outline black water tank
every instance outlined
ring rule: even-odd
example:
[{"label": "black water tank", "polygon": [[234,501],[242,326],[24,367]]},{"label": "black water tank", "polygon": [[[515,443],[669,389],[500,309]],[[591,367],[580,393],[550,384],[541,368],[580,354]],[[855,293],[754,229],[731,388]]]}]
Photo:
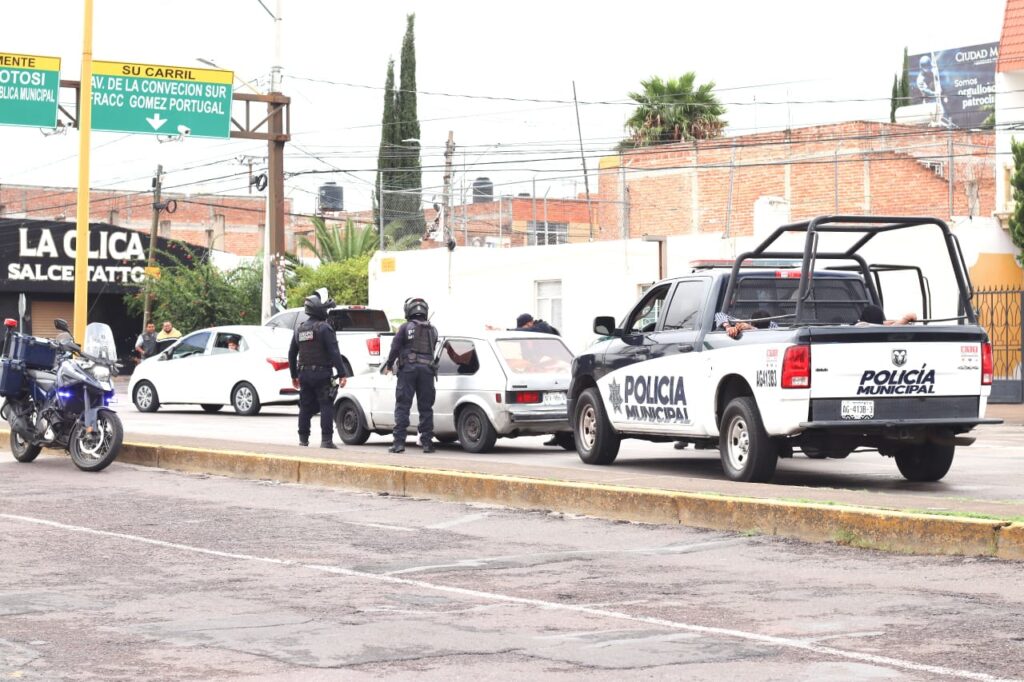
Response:
[{"label": "black water tank", "polygon": [[485,203],[493,201],[494,186],[492,181],[486,177],[480,177],[474,180],[472,189],[473,191],[473,203]]},{"label": "black water tank", "polygon": [[319,187],[319,203],[321,211],[344,211],[343,187],[339,186],[334,182],[327,182]]}]

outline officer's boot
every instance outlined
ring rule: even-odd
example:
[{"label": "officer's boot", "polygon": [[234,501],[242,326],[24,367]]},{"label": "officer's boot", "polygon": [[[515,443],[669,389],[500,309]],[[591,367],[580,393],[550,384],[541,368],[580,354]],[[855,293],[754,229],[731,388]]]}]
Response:
[{"label": "officer's boot", "polygon": [[338,449],[332,439],[326,439],[321,442],[320,447],[324,449]]},{"label": "officer's boot", "polygon": [[305,447],[309,445],[309,434],[299,433],[299,445]]},{"label": "officer's boot", "polygon": [[405,451],[405,444],[404,440],[395,440],[392,445],[388,450],[389,453],[401,453]]},{"label": "officer's boot", "polygon": [[431,438],[421,438],[421,444],[423,453],[427,454],[434,453],[436,450],[435,446]]}]

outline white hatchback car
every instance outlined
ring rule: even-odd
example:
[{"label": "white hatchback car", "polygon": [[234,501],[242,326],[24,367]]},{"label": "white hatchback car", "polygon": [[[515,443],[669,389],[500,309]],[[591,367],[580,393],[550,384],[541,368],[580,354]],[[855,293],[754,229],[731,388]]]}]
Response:
[{"label": "white hatchback car", "polygon": [[[555,434],[558,444],[567,449],[575,448],[567,414],[566,395],[573,355],[558,336],[529,332],[497,331],[477,334],[445,336],[439,339],[435,356],[437,365],[436,396],[433,409],[435,438],[441,442],[459,441],[463,449],[472,452],[486,452],[492,449],[498,437],[515,437],[521,435]],[[347,444],[363,444],[371,433],[390,434],[393,428],[397,380],[395,376],[372,373],[349,378],[345,387],[339,390],[336,406],[336,421],[341,439]],[[415,433],[418,417],[414,400],[410,418],[410,432]]]},{"label": "white hatchback car", "polygon": [[207,412],[218,412],[224,405],[231,405],[239,415],[256,415],[264,404],[294,404],[298,402],[298,390],[292,386],[287,357],[291,333],[262,326],[233,325],[203,329],[184,336],[174,345],[140,363],[133,372],[129,385],[129,393],[137,409],[144,412],[152,412],[166,404],[198,404]]}]

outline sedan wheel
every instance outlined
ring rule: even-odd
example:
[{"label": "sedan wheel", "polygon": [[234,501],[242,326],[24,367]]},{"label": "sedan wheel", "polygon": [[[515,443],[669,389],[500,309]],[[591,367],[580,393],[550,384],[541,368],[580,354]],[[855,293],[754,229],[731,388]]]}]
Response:
[{"label": "sedan wheel", "polygon": [[156,390],[152,383],[144,380],[139,382],[135,387],[133,393],[133,402],[138,410],[142,412],[154,412],[159,408],[160,404]]},{"label": "sedan wheel", "polygon": [[232,393],[231,400],[233,406],[237,414],[244,416],[250,416],[258,414],[261,408],[261,404],[255,388],[249,382],[242,382],[236,386]]}]

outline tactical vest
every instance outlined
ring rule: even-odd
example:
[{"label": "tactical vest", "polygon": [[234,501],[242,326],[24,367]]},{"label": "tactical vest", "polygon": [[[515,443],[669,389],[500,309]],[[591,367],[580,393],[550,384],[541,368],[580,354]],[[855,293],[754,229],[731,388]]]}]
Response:
[{"label": "tactical vest", "polygon": [[406,363],[432,364],[434,358],[434,349],[438,337],[436,329],[427,321],[411,320],[406,324],[406,336],[404,352],[404,359]]},{"label": "tactical vest", "polygon": [[324,346],[317,333],[319,325],[327,323],[323,321],[311,318],[301,324],[296,331],[299,350],[298,357],[298,363],[300,368],[304,367],[315,366],[327,367],[331,366],[331,360]]}]

